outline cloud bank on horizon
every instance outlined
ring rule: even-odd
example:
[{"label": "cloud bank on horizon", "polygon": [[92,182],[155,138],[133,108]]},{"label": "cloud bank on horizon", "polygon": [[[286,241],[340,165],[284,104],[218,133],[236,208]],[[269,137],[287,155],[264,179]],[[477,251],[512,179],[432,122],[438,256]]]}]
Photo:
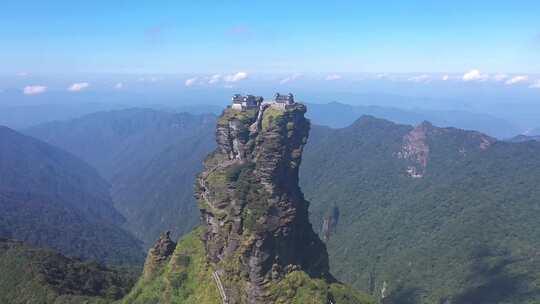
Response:
[{"label": "cloud bank on horizon", "polygon": [[192,87],[196,85],[201,85],[206,84],[208,85],[223,84],[223,87],[229,88],[233,87],[232,83],[236,83],[245,80],[249,78],[249,73],[241,71],[235,73],[223,75],[219,74],[215,74],[208,76],[200,76],[189,78],[184,81],[184,87]]},{"label": "cloud bank on horizon", "polygon": [[[183,79],[183,86],[187,89],[194,87],[221,88],[241,88],[246,80],[251,80],[250,84],[257,83],[261,85],[267,85],[294,86],[300,79],[305,86],[318,81],[324,81],[330,83],[358,83],[362,81],[399,82],[409,82],[416,85],[427,85],[445,82],[461,83],[489,83],[503,87],[519,87],[533,89],[540,89],[540,74],[527,74],[485,73],[478,69],[472,69],[462,74],[442,73],[393,74],[389,73],[382,74],[366,73],[362,74],[338,73],[331,73],[323,75],[298,73],[294,73],[282,76],[270,74],[250,73],[242,71],[224,74],[219,73],[211,74],[199,74]],[[112,80],[108,85],[101,85],[101,87],[122,91],[137,87],[137,81],[139,87],[152,84],[175,76],[158,76],[139,77],[130,81],[134,84],[126,86],[129,80]],[[21,93],[28,96],[40,95],[49,91],[59,91],[58,87],[44,82],[40,84],[27,83],[20,87]],[[74,93],[86,91],[90,86],[90,81],[72,83],[65,90]],[[32,82],[32,76],[24,76],[18,82]],[[180,89],[182,85],[178,84],[176,88]],[[0,87],[3,91],[7,88]],[[97,90],[100,86],[96,86]]]}]

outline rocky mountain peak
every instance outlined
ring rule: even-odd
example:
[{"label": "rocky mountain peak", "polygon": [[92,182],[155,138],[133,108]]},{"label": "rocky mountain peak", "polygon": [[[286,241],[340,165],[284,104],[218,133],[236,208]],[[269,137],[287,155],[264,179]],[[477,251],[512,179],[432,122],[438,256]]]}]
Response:
[{"label": "rocky mountain peak", "polygon": [[160,237],[154,246],[150,250],[153,254],[154,255],[159,258],[164,259],[168,257],[173,253],[176,246],[176,243],[171,240],[170,235],[170,231],[166,231],[166,232],[161,234]]},{"label": "rocky mountain peak", "polygon": [[302,270],[314,277],[331,279],[328,269],[328,257],[325,246],[314,232],[308,220],[308,205],[298,185],[298,171],[304,146],[307,140],[310,124],[304,116],[307,108],[300,103],[286,108],[266,107],[244,110],[226,109],[219,119],[216,131],[218,148],[205,160],[205,168],[198,179],[196,187],[196,194],[207,230],[205,242],[207,256],[223,280],[224,290],[229,298],[250,303],[268,303],[268,286],[278,281],[292,271]]},{"label": "rocky mountain peak", "polygon": [[162,303],[254,304],[271,303],[310,303],[359,304],[375,303],[371,297],[353,290],[335,280],[329,272],[328,254],[325,245],[314,232],[308,218],[308,205],[298,185],[299,168],[310,128],[310,123],[304,116],[307,107],[293,101],[291,95],[283,102],[279,99],[268,102],[250,95],[246,96],[235,95],[231,106],[224,111],[217,121],[216,134],[217,148],[204,160],[204,169],[195,180],[195,194],[204,224],[181,238],[172,254],[169,236],[163,236],[149,252],[141,279],[123,302],[127,304]]},{"label": "rocky mountain peak", "polygon": [[430,157],[436,147],[435,142],[439,141],[444,137],[443,141],[450,141],[454,143],[456,148],[451,152],[456,153],[462,157],[466,157],[470,153],[476,151],[485,151],[497,141],[495,139],[476,131],[468,131],[449,127],[445,128],[440,128],[433,125],[425,120],[403,136],[403,143],[401,149],[397,154],[398,158],[405,160],[408,164],[407,169],[407,174],[413,178],[420,178],[424,177]]}]

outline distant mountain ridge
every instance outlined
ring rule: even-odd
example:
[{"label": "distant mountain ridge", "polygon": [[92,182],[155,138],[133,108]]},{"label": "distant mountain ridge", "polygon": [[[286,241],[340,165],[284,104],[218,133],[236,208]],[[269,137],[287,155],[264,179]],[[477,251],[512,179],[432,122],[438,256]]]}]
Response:
[{"label": "distant mountain ridge", "polygon": [[10,192],[30,193],[55,198],[70,204],[77,204],[77,208],[87,211],[112,222],[123,222],[123,218],[114,208],[111,203],[109,191],[109,185],[105,180],[101,179],[94,169],[74,156],[59,149],[5,127],[0,126],[0,165],[2,169],[0,175],[0,190]]},{"label": "distant mountain ridge", "polygon": [[111,180],[123,170],[134,166],[140,162],[145,162],[152,158],[164,148],[174,141],[175,137],[182,136],[182,129],[199,128],[204,124],[204,120],[211,120],[213,116],[207,115],[198,116],[187,114],[180,114],[141,108],[132,108],[132,109],[98,112],[71,120],[51,122],[25,130],[26,133],[62,148],[82,158],[95,167],[106,178]]},{"label": "distant mountain ridge", "polygon": [[527,133],[527,135],[532,136],[540,136],[540,128],[536,128]]},{"label": "distant mountain ridge", "polygon": [[425,121],[429,121],[436,125],[460,128],[471,130],[476,130],[498,138],[507,138],[512,137],[519,133],[518,128],[508,121],[490,115],[461,111],[454,111],[415,109],[404,109],[381,106],[373,106],[352,105],[335,102],[324,104],[308,104],[309,110],[307,115],[315,124],[328,126],[334,128],[340,128],[347,127],[363,115],[369,115],[389,120],[398,123],[415,125]]},{"label": "distant mountain ridge", "polygon": [[109,192],[109,184],[100,177],[96,171],[87,164],[68,153],[50,145],[5,127],[0,127],[0,236],[26,241],[36,246],[55,248],[68,255],[117,263],[136,263],[143,257],[139,242],[131,235],[118,227],[126,220],[114,207]]},{"label": "distant mountain ridge", "polygon": [[531,135],[519,135],[506,140],[509,142],[520,143],[518,142],[536,141],[540,141],[540,135],[535,136]]},{"label": "distant mountain ridge", "polygon": [[[22,105],[16,102],[7,104],[0,103],[0,125],[4,125],[17,130],[22,130],[46,123],[76,119],[97,112],[124,110],[134,108],[133,104],[129,99],[124,101],[122,99],[109,102],[79,102],[70,99],[70,103],[50,103],[30,104]],[[221,111],[223,107],[208,105],[172,105],[146,104],[139,107],[174,113],[180,113],[185,112],[197,115],[200,114],[213,114],[218,115]]]},{"label": "distant mountain ridge", "polygon": [[[417,124],[426,119],[439,126],[450,126],[480,131],[499,138],[510,138],[524,131],[514,126],[515,121],[511,122],[491,115],[457,110],[433,110],[423,109],[421,105],[416,105],[415,108],[408,109],[397,106],[379,105],[380,100],[375,96],[363,96],[368,100],[373,97],[373,105],[355,105],[336,102],[307,104],[310,109],[308,116],[316,125],[324,125],[336,128],[346,127],[362,115],[371,115],[404,124]],[[25,129],[41,124],[59,121],[77,119],[90,114],[98,112],[127,110],[133,108],[132,103],[127,99],[124,103],[97,103],[83,102],[64,104],[47,103],[36,105],[0,105],[0,125],[6,125],[12,128]],[[151,109],[159,112],[201,114],[209,114],[220,115],[222,107],[218,106],[201,104],[183,105],[140,104],[139,108]],[[403,99],[405,104],[411,101],[405,97],[395,96],[391,98],[398,100]]]},{"label": "distant mountain ridge", "polygon": [[[177,235],[186,233],[199,223],[196,207],[192,192],[193,186],[193,179],[202,166],[202,161],[205,155],[214,148],[215,144],[212,139],[215,116],[210,114],[195,115],[140,108],[93,113],[79,118],[66,121],[48,123],[27,129],[26,133],[69,151],[93,165],[112,185],[111,191],[115,205],[127,219],[126,227],[149,246],[153,243],[161,231],[170,230]],[[185,218],[179,221],[179,214],[186,214]]]}]

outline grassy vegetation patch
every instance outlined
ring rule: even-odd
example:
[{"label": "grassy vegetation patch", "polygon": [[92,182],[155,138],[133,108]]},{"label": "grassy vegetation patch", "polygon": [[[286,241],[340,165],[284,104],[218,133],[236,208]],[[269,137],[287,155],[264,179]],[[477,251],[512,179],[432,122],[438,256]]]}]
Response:
[{"label": "grassy vegetation patch", "polygon": [[13,242],[5,240],[0,240],[0,304],[37,304],[52,303],[56,304],[69,303],[86,303],[90,304],[103,303],[109,303],[123,296],[133,284],[134,278],[128,270],[125,274],[96,263],[84,262],[75,259],[71,259],[49,250],[33,248],[18,242]]},{"label": "grassy vegetation patch", "polygon": [[335,304],[362,304],[375,303],[371,297],[359,293],[341,284],[329,284],[323,280],[310,278],[305,272],[299,271],[295,271],[290,273],[282,280],[278,283],[273,285],[270,289],[270,296],[273,302],[277,304],[328,304],[330,299]]},{"label": "grassy vegetation patch", "polygon": [[262,128],[263,130],[267,130],[272,127],[278,125],[282,122],[285,111],[283,110],[278,109],[270,107],[264,111],[262,122]]},{"label": "grassy vegetation patch", "polygon": [[223,112],[222,116],[220,116],[218,123],[220,125],[226,125],[231,120],[238,119],[241,123],[245,124],[249,124],[254,122],[256,117],[257,111],[257,109],[251,109],[243,111],[229,108]]},{"label": "grassy vegetation patch", "polygon": [[253,162],[240,165],[236,166],[229,169],[229,176],[231,184],[234,189],[234,195],[236,199],[246,203],[242,212],[243,227],[249,231],[254,231],[256,228],[256,224],[258,219],[265,215],[268,208],[269,195],[260,185],[253,174],[254,166]]},{"label": "grassy vegetation patch", "polygon": [[121,302],[127,304],[146,304],[150,303],[173,304],[197,304],[201,303],[216,304],[221,304],[221,298],[212,277],[212,270],[207,263],[204,245],[200,238],[200,234],[204,232],[203,228],[198,228],[180,240],[173,255],[162,273],[151,281],[139,281],[133,291]]}]

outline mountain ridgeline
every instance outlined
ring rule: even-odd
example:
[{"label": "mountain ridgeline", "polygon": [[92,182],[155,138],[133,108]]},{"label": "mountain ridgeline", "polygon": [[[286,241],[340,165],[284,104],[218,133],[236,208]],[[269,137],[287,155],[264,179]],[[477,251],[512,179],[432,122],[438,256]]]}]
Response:
[{"label": "mountain ridgeline", "polygon": [[537,255],[540,244],[540,227],[537,223],[540,213],[540,143],[533,141],[514,143],[499,141],[478,132],[449,128],[439,128],[425,122],[413,127],[365,116],[344,129],[313,128],[311,139],[306,148],[301,174],[301,186],[311,203],[311,220],[318,227],[328,227],[328,219],[333,220],[335,207],[339,210],[337,222],[327,234],[331,268],[338,278],[372,294],[386,303],[451,303],[456,304],[537,303],[540,299],[540,263]]},{"label": "mountain ridgeline", "polygon": [[130,234],[119,227],[125,221],[121,214],[114,208],[109,192],[109,184],[99,176],[93,168],[71,154],[5,127],[0,127],[0,237],[17,239],[28,242],[36,246],[52,248],[58,250],[64,254],[83,258],[122,264],[138,263],[144,259],[142,248],[139,241]]},{"label": "mountain ridgeline", "polygon": [[202,159],[215,147],[213,136],[214,115],[197,115],[136,108],[130,109],[95,113],[71,120],[47,123],[25,130],[26,133],[72,153],[94,166],[102,176],[110,182],[112,198],[115,206],[126,219],[125,228],[144,241],[148,248],[162,230],[171,230],[174,235],[182,235],[192,230],[199,222],[198,212],[193,196],[192,181],[201,168]]},{"label": "mountain ridgeline", "polygon": [[125,303],[319,303],[371,303],[370,298],[354,291],[337,282],[329,272],[328,257],[325,246],[313,230],[308,218],[308,204],[298,186],[298,174],[303,148],[307,140],[310,124],[304,117],[306,107],[300,103],[284,108],[271,106],[244,110],[226,109],[218,120],[216,133],[218,148],[204,161],[204,169],[196,181],[196,194],[204,222],[203,226],[181,240],[174,251],[170,249],[174,244],[165,234],[149,253],[142,278],[126,299]]},{"label": "mountain ridgeline", "polygon": [[506,140],[509,142],[518,143],[530,141],[536,141],[540,142],[540,136],[538,135],[519,135]]},{"label": "mountain ridgeline", "polygon": [[[416,108],[412,109],[404,109],[385,106],[365,105],[350,105],[337,102],[333,102],[325,104],[308,104],[310,110],[307,114],[314,124],[337,128],[342,128],[350,125],[363,115],[367,115],[388,120],[402,124],[416,125],[424,121],[429,121],[438,126],[449,126],[464,129],[476,130],[494,137],[503,139],[512,137],[519,133],[519,129],[512,123],[503,119],[486,114],[454,110],[432,110]],[[400,103],[405,104],[409,101],[404,97],[399,97]],[[369,102],[377,105],[376,99]]]}]

